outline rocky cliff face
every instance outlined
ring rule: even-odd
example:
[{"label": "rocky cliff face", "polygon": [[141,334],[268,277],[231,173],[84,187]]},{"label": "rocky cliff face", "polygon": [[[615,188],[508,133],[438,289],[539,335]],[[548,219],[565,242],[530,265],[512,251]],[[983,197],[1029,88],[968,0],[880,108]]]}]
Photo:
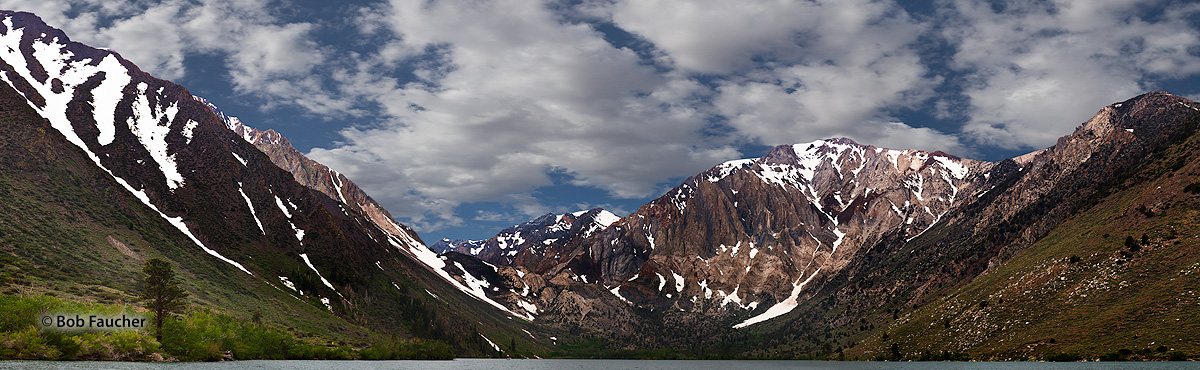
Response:
[{"label": "rocky cliff face", "polygon": [[938,152],[887,149],[861,145],[847,139],[835,139],[777,147],[759,159],[726,162],[696,176],[588,241],[579,243],[572,262],[583,261],[584,271],[593,281],[602,281],[613,293],[638,305],[649,305],[720,315],[727,311],[744,318],[749,313],[765,313],[770,318],[791,307],[800,291],[818,274],[831,274],[843,268],[859,251],[878,242],[885,234],[894,233],[910,238],[919,235],[955,209],[970,204],[1009,173],[995,163],[966,160]]},{"label": "rocky cliff face", "polygon": [[[690,313],[695,318],[713,317],[729,324],[748,325],[781,315],[796,306],[801,291],[821,288],[813,277],[832,274],[845,267],[857,254],[891,234],[914,238],[976,200],[1019,169],[1012,161],[992,163],[961,159],[939,152],[888,149],[858,144],[845,138],[777,147],[760,158],[726,162],[695,176],[633,213],[600,230],[577,232],[579,221],[551,214],[507,230],[483,245],[475,244],[465,250],[499,266],[496,271],[512,271],[506,290],[519,292],[527,285],[535,288],[528,303],[540,307],[539,318],[551,322],[570,323],[583,316],[596,317],[596,310],[613,314],[612,320],[645,324],[635,312],[638,308]],[[572,238],[561,238],[563,221],[572,226]],[[520,245],[515,249],[501,248],[508,245]]]}]

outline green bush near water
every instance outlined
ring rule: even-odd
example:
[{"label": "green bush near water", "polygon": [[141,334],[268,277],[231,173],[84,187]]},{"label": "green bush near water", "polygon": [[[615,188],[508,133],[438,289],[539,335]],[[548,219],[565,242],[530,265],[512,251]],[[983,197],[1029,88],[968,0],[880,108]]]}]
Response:
[{"label": "green bush near water", "polygon": [[0,359],[97,360],[141,361],[161,359],[161,347],[148,333],[131,331],[115,332],[92,332],[70,333],[38,330],[35,320],[40,313],[54,310],[88,312],[107,314],[134,312],[134,308],[117,305],[94,305],[64,302],[50,296],[22,297],[0,295]]},{"label": "green bush near water", "polygon": [[225,359],[357,359],[374,360],[397,359],[453,359],[453,350],[445,342],[415,339],[393,339],[361,349],[344,344],[333,345],[300,340],[290,332],[280,328],[244,321],[230,315],[204,310],[191,310],[164,325],[164,341],[159,344],[150,330],[113,332],[61,332],[39,329],[35,320],[40,313],[50,311],[94,312],[107,314],[138,312],[134,306],[70,303],[48,296],[24,297],[0,295],[0,359],[63,360],[159,361],[172,358],[183,361],[217,361]]}]

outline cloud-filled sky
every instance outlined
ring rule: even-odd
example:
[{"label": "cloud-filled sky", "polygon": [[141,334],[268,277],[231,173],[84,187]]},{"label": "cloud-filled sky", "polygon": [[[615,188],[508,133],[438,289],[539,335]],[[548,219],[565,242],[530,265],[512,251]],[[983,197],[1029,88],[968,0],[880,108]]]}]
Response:
[{"label": "cloud-filled sky", "polygon": [[115,50],[157,77],[173,80],[256,128],[278,130],[310,157],[344,173],[430,242],[439,238],[486,238],[504,227],[547,213],[605,207],[623,216],[692,175],[727,160],[761,156],[772,146],[840,136],[882,147],[940,150],[968,158],[998,160],[1049,146],[1103,106],[1155,89],[1200,99],[1200,2],[1171,0],[1013,0],[841,1],[485,0],[453,1],[399,0],[352,1],[268,0],[0,0],[0,8],[32,11],[79,42]]}]

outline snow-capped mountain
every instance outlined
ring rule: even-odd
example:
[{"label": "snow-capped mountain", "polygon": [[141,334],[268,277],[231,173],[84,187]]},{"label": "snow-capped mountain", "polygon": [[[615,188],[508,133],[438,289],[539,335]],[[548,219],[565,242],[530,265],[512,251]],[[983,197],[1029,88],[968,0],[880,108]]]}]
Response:
[{"label": "snow-capped mountain", "polygon": [[[891,236],[862,251],[838,272],[815,279],[824,282],[822,288],[805,294],[797,313],[777,322],[776,330],[797,333],[826,330],[839,332],[824,341],[845,346],[859,339],[850,334],[863,324],[881,326],[872,336],[877,339],[898,329],[891,324],[907,321],[906,315],[924,316],[922,330],[954,344],[943,349],[957,352],[970,348],[992,355],[1020,353],[1014,358],[1109,341],[1112,332],[1095,327],[1156,325],[1140,316],[1095,314],[1083,324],[1058,311],[1043,315],[1049,307],[1105,307],[1134,295],[1156,296],[1158,291],[1122,287],[1115,301],[1102,298],[1084,288],[1114,277],[1111,267],[1122,265],[1120,230],[1132,229],[1170,237],[1173,222],[1137,211],[1140,202],[1147,210],[1159,204],[1174,204],[1177,217],[1191,217],[1197,199],[1182,193],[1183,185],[1200,181],[1195,151],[1200,125],[1200,104],[1162,91],[1148,93],[1106,106],[1051,147],[999,163],[1016,171],[980,195],[978,200],[945,215],[940,222],[915,240]],[[1008,335],[1012,331],[1024,332],[1040,323],[1055,333],[1073,331],[1082,335],[1058,346],[1027,347],[1031,342]],[[916,337],[870,347],[876,355],[897,347],[907,353],[923,350]],[[1145,285],[1177,286],[1173,276],[1155,278],[1145,270],[1132,270]],[[785,346],[811,346],[819,342],[813,338],[794,338],[763,346],[763,353]],[[1159,250],[1166,256],[1195,251],[1193,240]],[[1003,304],[1003,313],[980,309],[986,302],[960,299],[961,294]],[[944,300],[957,302],[948,309],[964,311],[953,317],[945,310],[927,310],[927,305]],[[981,290],[974,284],[984,282],[1017,294],[997,294],[994,289]],[[1085,271],[1097,278],[1071,279],[1065,270]],[[1112,196],[1121,192],[1145,195],[1141,200]],[[1001,344],[990,349],[974,347],[983,340]],[[1150,194],[1173,192],[1179,195],[1152,200]],[[1042,288],[1073,291],[1059,296]],[[1005,274],[992,274],[995,269],[1007,270]],[[1149,265],[1160,266],[1160,261],[1148,261]]]},{"label": "snow-capped mountain", "polygon": [[478,252],[482,250],[482,245],[487,240],[451,239],[442,238],[428,247],[438,254],[440,254],[452,251],[464,254],[473,255],[472,251]]},{"label": "snow-capped mountain", "polygon": [[[254,275],[233,249],[204,242],[205,236],[195,231],[183,215],[188,205],[176,200],[181,196],[191,196],[198,185],[207,185],[209,173],[197,174],[195,168],[207,158],[199,158],[197,151],[217,142],[226,157],[250,156],[245,147],[228,146],[209,138],[220,135],[209,122],[212,115],[187,104],[184,88],[152,78],[114,52],[95,49],[71,42],[61,31],[45,26],[37,17],[27,13],[3,12],[1,43],[7,46],[0,55],[4,63],[0,78],[19,95],[60,134],[70,143],[84,152],[94,165],[108,173],[120,186],[193,241],[198,249],[244,273]],[[272,210],[265,206],[268,197],[284,203],[272,188],[256,188],[250,191],[264,214]],[[234,188],[247,199],[247,206],[254,206],[240,182],[235,182],[232,187],[224,183],[226,189]],[[298,210],[293,194],[284,194],[292,212]],[[218,170],[234,173],[238,169],[226,167]]]},{"label": "snow-capped mountain", "polygon": [[[78,216],[104,225],[115,221],[94,215],[115,213],[103,207],[143,207],[155,217],[142,219],[140,210],[126,216],[129,231],[115,232],[106,239],[114,245],[142,245],[141,253],[185,257],[196,265],[179,266],[185,273],[213,280],[223,294],[252,296],[235,298],[194,293],[218,302],[275,302],[266,306],[225,307],[242,313],[267,307],[288,318],[287,311],[313,309],[353,321],[372,321],[384,333],[408,336],[414,326],[436,325],[463,330],[442,334],[471,339],[480,335],[449,316],[404,317],[399,301],[411,306],[457,302],[457,309],[508,326],[513,312],[447,273],[447,262],[428,249],[412,230],[395,222],[388,213],[344,176],[299,154],[279,133],[252,129],[174,83],[154,78],[114,51],[93,48],[76,42],[30,13],[0,11],[0,95],[18,105],[5,107],[6,112],[35,118],[17,123],[45,136],[51,151],[67,153],[60,157],[78,156],[83,162],[58,165],[76,172],[97,170],[104,176],[76,186],[111,188],[103,195],[109,200]],[[99,265],[121,274],[141,270],[120,265]],[[476,299],[492,309],[477,310],[459,298]],[[459,348],[465,353],[489,353],[487,349]],[[166,237],[159,236],[157,222],[168,229]],[[71,228],[77,222],[52,225]],[[5,215],[16,221],[25,215]]]},{"label": "snow-capped mountain", "polygon": [[620,218],[606,210],[597,208],[589,210],[562,214],[549,213],[533,220],[504,229],[495,236],[485,240],[440,240],[430,248],[441,253],[441,258],[451,261],[444,270],[464,285],[484,287],[481,291],[494,301],[503,303],[508,308],[532,319],[544,311],[541,307],[547,303],[543,295],[557,296],[554,291],[546,291],[547,282],[540,275],[546,270],[555,266],[554,262],[566,246],[575,241],[586,239],[604,230]]},{"label": "snow-capped mountain", "polygon": [[[1017,169],[1003,164],[962,159],[939,152],[888,149],[858,144],[848,139],[832,139],[778,147],[759,158],[729,161],[697,175],[604,230],[578,238],[546,252],[528,254],[521,258],[491,262],[520,267],[549,281],[586,282],[603,287],[610,297],[637,307],[659,307],[711,315],[749,317],[749,313],[760,313],[744,325],[749,325],[786,312],[796,304],[797,297],[814,276],[836,272],[861,250],[894,233],[911,239],[938,223],[949,211],[973,203],[983,193]],[[517,227],[502,232],[500,237],[516,240],[532,237]],[[525,224],[529,227],[547,227],[552,224],[551,214]]]},{"label": "snow-capped mountain", "polygon": [[606,210],[596,207],[595,209],[563,214],[549,213],[530,221],[504,229],[495,236],[485,240],[453,240],[443,239],[430,247],[436,251],[443,252],[452,250],[457,252],[474,256],[490,263],[502,265],[521,265],[536,271],[538,263],[545,254],[577,238],[587,238],[603,230],[621,218]]},{"label": "snow-capped mountain", "polygon": [[[1159,91],[1106,107],[1055,146],[996,163],[962,159],[939,152],[878,148],[839,138],[777,147],[760,158],[729,161],[699,174],[599,232],[525,259],[501,260],[495,271],[514,270],[507,287],[533,286],[530,303],[541,309],[539,320],[606,333],[627,342],[640,340],[612,327],[648,325],[661,331],[668,322],[712,335],[731,335],[710,324],[717,321],[739,331],[785,315],[813,300],[824,302],[853,294],[865,303],[879,304],[880,300],[846,288],[882,279],[885,294],[915,294],[907,307],[944,293],[936,287],[955,286],[1010,258],[1054,228],[1098,191],[1102,191],[1144,157],[1179,140],[1194,129],[1199,104]],[[870,310],[840,298],[842,322],[857,322]],[[815,330],[821,323],[799,320],[797,330]],[[549,215],[528,225],[550,225]],[[644,310],[661,311],[665,316],[647,316]],[[663,338],[674,343],[687,343],[686,338]],[[878,269],[896,263],[906,267]],[[510,231],[507,237],[527,236]]]},{"label": "snow-capped mountain", "polygon": [[[251,262],[253,255],[246,250],[249,244],[261,243],[305,252],[305,245],[339,243],[324,236],[314,236],[313,230],[329,227],[317,220],[331,216],[329,207],[287,176],[272,165],[260,151],[233,136],[204,106],[194,101],[183,87],[151,77],[114,52],[92,48],[71,41],[61,31],[48,27],[32,14],[4,12],[1,43],[9,46],[0,55],[4,63],[0,78],[51,124],[54,129],[115,181],[121,190],[134,196],[194,243],[196,248],[240,272],[261,279],[263,283],[279,287],[281,271],[272,271]],[[250,241],[230,242],[211,230],[228,227],[232,231],[246,231]],[[318,271],[308,253],[297,253],[293,258]],[[221,207],[210,207],[202,201],[215,198],[234,200]],[[328,299],[339,295],[336,288],[325,282],[329,291],[318,293]],[[355,235],[366,239],[375,237],[355,229]],[[225,224],[209,224],[214,218]]]}]

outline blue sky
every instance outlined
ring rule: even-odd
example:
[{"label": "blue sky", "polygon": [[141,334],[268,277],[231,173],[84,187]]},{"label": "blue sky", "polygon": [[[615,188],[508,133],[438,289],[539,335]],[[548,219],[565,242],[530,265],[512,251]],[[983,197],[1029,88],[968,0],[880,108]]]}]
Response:
[{"label": "blue sky", "polygon": [[1035,1],[932,0],[928,1],[664,1],[654,0],[488,1],[79,0],[0,0],[0,8],[32,11],[79,42],[114,49],[154,75],[177,82],[256,128],[278,130],[309,156],[346,174],[429,242],[441,238],[481,238],[541,214],[604,207],[623,216],[694,174],[726,160],[760,156],[772,146],[840,136],[882,147],[939,150],[970,158],[994,161],[1050,146],[1103,106],[1151,90],[1165,90],[1194,99],[1200,98],[1200,2],[1188,1],[1081,0]]}]

